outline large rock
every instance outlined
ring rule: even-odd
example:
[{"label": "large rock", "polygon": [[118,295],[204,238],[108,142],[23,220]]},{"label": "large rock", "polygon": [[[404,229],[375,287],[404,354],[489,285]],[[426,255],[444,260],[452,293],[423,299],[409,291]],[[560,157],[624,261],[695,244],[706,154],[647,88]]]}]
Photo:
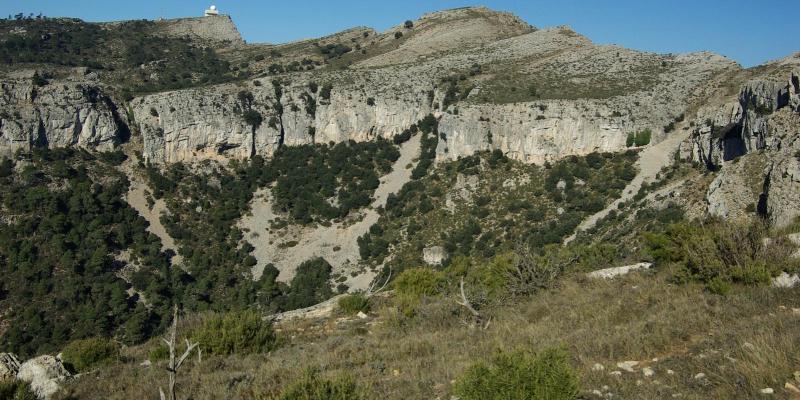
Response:
[{"label": "large rock", "polygon": [[18,359],[14,354],[8,353],[0,353],[0,381],[11,379],[15,378],[18,372],[20,367],[20,363]]},{"label": "large rock", "polygon": [[[595,152],[615,152],[625,149],[627,133],[646,128],[635,124],[622,117],[612,117],[612,109],[602,104],[592,101],[550,101],[537,103],[521,103],[505,105],[471,105],[459,106],[457,114],[444,113],[438,128],[442,135],[437,150],[437,160],[453,160],[481,151],[499,149],[510,158],[530,163],[542,164],[546,161],[554,161],[570,155],[583,155]],[[594,117],[598,113],[605,117]]]},{"label": "large rock", "polygon": [[644,262],[631,265],[619,267],[615,267],[604,269],[599,270],[588,273],[587,276],[591,278],[602,279],[612,279],[617,277],[626,275],[634,271],[651,269],[653,263]]},{"label": "large rock", "polygon": [[438,266],[442,265],[448,256],[447,252],[443,247],[439,246],[435,246],[431,247],[423,248],[423,259],[426,264],[433,266]]},{"label": "large rock", "polygon": [[120,130],[114,104],[93,81],[71,79],[61,80],[54,80],[43,86],[34,85],[32,79],[33,71],[26,71],[0,80],[0,156],[9,156],[18,150],[28,151],[34,146],[55,147],[79,147],[110,151],[120,140]]},{"label": "large rock", "polygon": [[65,368],[60,359],[48,355],[44,355],[32,359],[25,362],[21,365],[17,374],[17,378],[23,381],[30,383],[31,388],[38,397],[44,399],[48,399],[60,389],[60,384],[69,378],[71,375]]}]

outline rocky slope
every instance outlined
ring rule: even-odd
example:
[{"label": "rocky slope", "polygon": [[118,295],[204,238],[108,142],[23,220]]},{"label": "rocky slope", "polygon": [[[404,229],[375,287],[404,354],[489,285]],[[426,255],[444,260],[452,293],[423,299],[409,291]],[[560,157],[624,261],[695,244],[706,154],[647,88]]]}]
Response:
[{"label": "rocky slope", "polygon": [[794,56],[763,67],[771,70],[745,82],[737,96],[720,105],[711,105],[701,108],[695,121],[690,142],[685,143],[684,148],[691,148],[691,160],[720,172],[707,189],[708,214],[726,218],[736,218],[755,211],[778,225],[789,224],[800,212],[798,193],[800,189],[800,113],[800,72],[791,69],[800,67],[800,57]]},{"label": "rocky slope", "polygon": [[[229,85],[156,94],[134,100],[134,113],[144,136],[145,158],[153,162],[187,161],[223,155],[241,158],[257,154],[269,156],[279,143],[296,144],[390,137],[433,111],[442,117],[439,159],[455,159],[481,150],[500,149],[516,159],[538,163],[570,155],[624,149],[627,134],[650,128],[658,139],[663,137],[663,127],[688,111],[699,87],[715,74],[738,67],[727,59],[709,54],[661,56],[594,44],[565,27],[531,32],[487,43],[467,44],[453,40],[449,51],[435,58],[415,56],[421,46],[410,39],[394,50],[375,57],[380,59],[409,47],[415,62],[396,65],[375,64],[365,60],[344,71],[290,74]],[[533,82],[552,78],[563,83],[560,87],[545,87],[539,100],[497,104],[505,90],[496,82],[511,79],[507,65]],[[474,67],[486,70],[467,79],[468,87],[459,89],[464,102],[454,106],[444,79]],[[257,110],[268,123],[252,129],[239,116],[247,106]],[[328,99],[307,88],[310,83],[333,85]],[[277,98],[269,79],[283,80],[282,98]],[[243,91],[253,93],[253,104],[242,104],[236,93]],[[605,89],[592,92],[586,86],[607,84]],[[430,27],[436,23],[424,19],[415,26]],[[492,13],[478,9],[473,13]],[[485,35],[483,28],[474,34]]]}]

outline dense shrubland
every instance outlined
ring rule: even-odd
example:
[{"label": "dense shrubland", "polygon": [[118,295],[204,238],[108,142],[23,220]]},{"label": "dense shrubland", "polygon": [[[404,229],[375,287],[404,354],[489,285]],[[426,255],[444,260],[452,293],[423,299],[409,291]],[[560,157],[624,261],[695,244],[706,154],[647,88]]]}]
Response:
[{"label": "dense shrubland", "polygon": [[[243,163],[233,162],[228,169],[209,166],[201,171],[191,171],[183,164],[174,164],[163,172],[151,167],[144,168],[155,198],[164,198],[171,212],[161,218],[184,261],[180,267],[170,264],[171,255],[162,252],[160,239],[146,231],[147,223],[123,199],[128,190],[127,178],[112,167],[124,160],[124,155],[113,153],[96,155],[80,150],[36,150],[30,155],[2,161],[0,198],[5,216],[0,237],[0,262],[3,266],[0,291],[9,324],[2,332],[2,347],[24,356],[56,350],[71,340],[95,337],[115,337],[127,343],[138,343],[163,330],[173,302],[179,302],[187,311],[259,309],[268,313],[308,306],[330,297],[330,266],[323,260],[313,260],[301,268],[291,285],[276,282],[277,270],[268,265],[261,279],[254,281],[250,272],[256,261],[236,224],[259,186],[275,183],[276,197],[286,209],[299,219],[323,209],[318,200],[304,195],[303,189],[316,185],[333,190],[339,200],[333,216],[338,217],[369,203],[379,174],[385,173],[398,155],[395,147],[387,141],[359,145],[350,143],[334,146],[288,150],[269,163],[258,157]],[[318,174],[307,173],[313,167]]]},{"label": "dense shrubland", "polygon": [[273,192],[276,210],[285,213],[297,222],[308,223],[315,221],[324,221],[347,216],[350,211],[367,206],[372,202],[371,198],[374,191],[379,186],[379,177],[391,171],[392,163],[399,158],[399,150],[388,141],[381,139],[370,142],[343,142],[333,145],[311,145],[284,147],[275,154],[271,164],[275,175]]},{"label": "dense shrubland", "polygon": [[[572,157],[541,167],[519,163],[508,159],[499,150],[481,153],[442,165],[427,172],[435,155],[435,139],[428,146],[427,137],[423,135],[423,153],[409,183],[395,195],[390,195],[380,220],[359,242],[362,259],[369,263],[379,264],[392,252],[393,258],[386,264],[397,272],[408,266],[421,265],[422,248],[442,245],[450,256],[463,255],[480,258],[490,258],[497,254],[513,249],[518,243],[529,244],[538,248],[559,243],[587,216],[602,209],[620,194],[625,185],[635,177],[635,153],[609,154],[591,154],[585,157]],[[468,196],[462,199],[461,188],[468,185],[472,188]],[[435,125],[429,132],[436,133]]]},{"label": "dense shrubland", "polygon": [[[147,336],[161,325],[160,314],[172,303],[172,278],[167,257],[161,253],[161,243],[157,237],[145,231],[147,224],[122,198],[128,187],[127,179],[91,154],[80,150],[55,150],[37,149],[29,156],[16,157],[19,173],[1,178],[0,193],[4,217],[0,231],[0,294],[0,301],[8,312],[5,317],[10,324],[2,333],[2,346],[25,355],[54,350],[69,340],[101,335],[116,335],[130,343]],[[138,265],[130,284],[120,277],[126,261],[113,256],[127,250],[131,265]],[[140,294],[130,298],[126,292],[131,287]]]},{"label": "dense shrubland", "polygon": [[800,270],[800,261],[791,257],[797,248],[785,238],[768,239],[770,232],[761,220],[746,225],[730,223],[717,220],[689,222],[683,221],[669,224],[663,230],[643,233],[647,254],[662,266],[673,269],[672,281],[677,283],[698,282],[703,283],[709,291],[720,294],[727,294],[732,288],[732,284],[759,285],[768,285],[772,278],[785,271],[792,272]]}]

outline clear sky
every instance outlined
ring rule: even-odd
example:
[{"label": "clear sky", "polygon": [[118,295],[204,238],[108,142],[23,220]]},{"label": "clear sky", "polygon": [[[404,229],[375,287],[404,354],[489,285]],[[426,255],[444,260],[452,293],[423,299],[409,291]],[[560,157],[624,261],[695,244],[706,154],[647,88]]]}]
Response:
[{"label": "clear sky", "polygon": [[537,27],[568,25],[597,43],[622,45],[633,49],[669,53],[709,50],[729,57],[746,66],[752,66],[800,51],[797,20],[797,0],[530,0],[486,0],[480,3],[452,0],[337,1],[333,0],[276,1],[262,0],[137,0],[0,0],[0,15],[14,14],[18,12],[77,17],[89,21],[168,18],[200,15],[213,1],[222,12],[232,16],[245,40],[251,43],[262,42],[276,43],[321,36],[356,26],[370,26],[380,31],[408,19],[414,19],[426,12],[471,5],[484,5],[494,9],[513,12]]}]

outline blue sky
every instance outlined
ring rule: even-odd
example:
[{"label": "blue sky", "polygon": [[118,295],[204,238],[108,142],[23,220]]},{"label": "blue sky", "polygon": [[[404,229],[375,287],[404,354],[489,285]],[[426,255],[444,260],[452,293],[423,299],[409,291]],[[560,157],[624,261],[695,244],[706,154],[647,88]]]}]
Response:
[{"label": "blue sky", "polygon": [[323,0],[288,1],[226,0],[186,0],[172,1],[142,0],[136,1],[112,0],[0,0],[0,15],[41,12],[48,16],[71,16],[90,21],[192,16],[199,15],[213,1],[223,13],[231,14],[246,41],[278,43],[297,39],[316,37],[361,25],[369,26],[382,30],[408,19],[414,19],[426,12],[469,5],[484,5],[497,10],[511,11],[533,25],[540,27],[567,25],[598,43],[616,44],[635,49],[667,53],[709,50],[729,57],[746,66],[752,66],[800,51],[797,23],[792,26],[791,18],[796,11],[789,0],[574,0],[525,1],[519,0],[486,0],[481,3],[450,0],[341,1]]}]

